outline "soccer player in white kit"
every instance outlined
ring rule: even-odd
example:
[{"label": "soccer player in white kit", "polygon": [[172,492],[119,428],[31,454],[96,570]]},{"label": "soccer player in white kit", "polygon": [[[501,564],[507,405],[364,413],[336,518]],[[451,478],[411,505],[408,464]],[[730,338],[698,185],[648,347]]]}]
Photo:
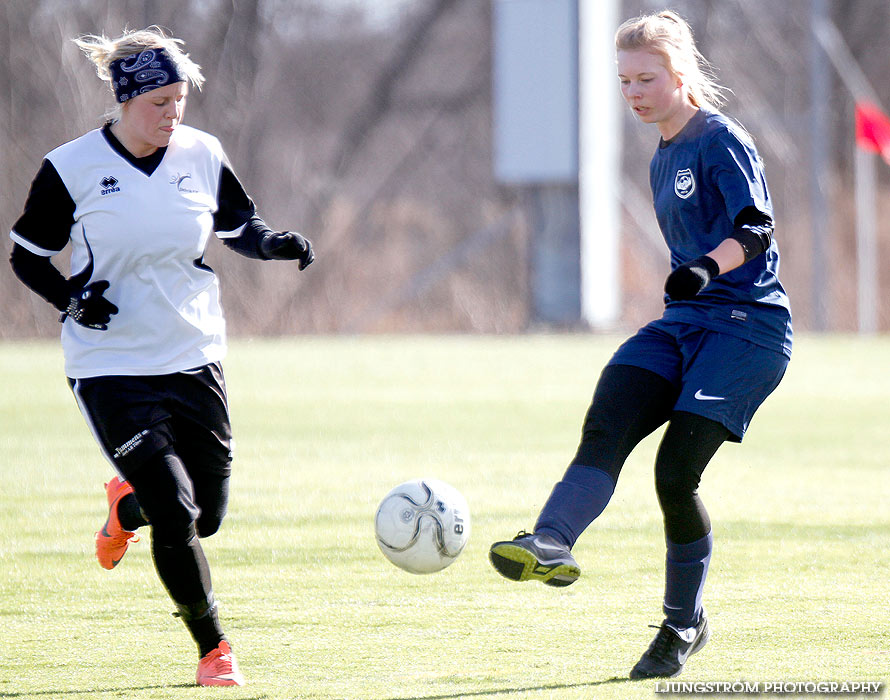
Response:
[{"label": "soccer player in white kit", "polygon": [[[11,231],[13,268],[21,281],[60,310],[65,371],[83,416],[117,475],[105,485],[110,515],[96,536],[96,555],[104,569],[112,569],[121,561],[139,526],[151,526],[153,558],[159,575],[199,648],[198,685],[241,685],[245,682],[220,623],[209,570],[199,539],[216,533],[226,512],[231,464],[231,430],[221,362],[227,347],[217,276],[202,260],[212,234],[237,252],[252,258],[297,260],[301,271],[315,259],[311,244],[298,233],[272,231],[256,213],[255,204],[240,185],[216,137],[182,124],[189,84],[199,88],[204,81],[199,68],[181,48],[182,43],[153,26],[112,39],[91,35],[75,40],[113,90],[119,107],[111,122],[47,153],[33,182],[23,212]],[[71,245],[71,276],[66,279],[50,260]]]}]

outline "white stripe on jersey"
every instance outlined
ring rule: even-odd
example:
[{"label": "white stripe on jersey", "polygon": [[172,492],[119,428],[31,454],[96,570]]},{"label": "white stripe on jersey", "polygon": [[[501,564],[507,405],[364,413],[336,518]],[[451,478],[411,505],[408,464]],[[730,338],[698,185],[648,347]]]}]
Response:
[{"label": "white stripe on jersey", "polygon": [[43,257],[51,257],[56,255],[62,251],[51,251],[36,245],[20,235],[14,230],[14,229],[10,231],[10,237],[13,241],[15,243],[23,247],[33,254]]},{"label": "white stripe on jersey", "polygon": [[225,330],[216,275],[200,263],[213,230],[221,169],[226,159],[217,138],[182,124],[176,128],[162,160],[151,176],[141,171],[116,152],[98,129],[55,149],[46,156],[57,171],[76,206],[71,234],[71,270],[76,273],[93,266],[90,280],[109,280],[110,286],[105,296],[120,309],[104,331],[87,329],[68,319],[61,332],[66,374],[72,378],[112,375],[151,375],[172,373],[223,359],[226,349]]},{"label": "white stripe on jersey", "polygon": [[238,238],[242,233],[247,225],[247,222],[236,229],[232,231],[217,231],[217,237],[221,239],[225,239]]}]

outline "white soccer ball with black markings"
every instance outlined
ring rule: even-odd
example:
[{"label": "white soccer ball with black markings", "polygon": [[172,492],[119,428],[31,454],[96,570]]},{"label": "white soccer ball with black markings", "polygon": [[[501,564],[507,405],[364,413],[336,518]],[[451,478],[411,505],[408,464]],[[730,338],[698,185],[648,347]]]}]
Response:
[{"label": "white soccer ball with black markings", "polygon": [[375,518],[376,542],[386,558],[403,570],[416,574],[429,574],[442,570],[454,562],[465,547],[470,535],[470,517],[467,502],[458,490],[443,481],[432,479],[416,479],[397,486],[384,497],[377,510]]}]

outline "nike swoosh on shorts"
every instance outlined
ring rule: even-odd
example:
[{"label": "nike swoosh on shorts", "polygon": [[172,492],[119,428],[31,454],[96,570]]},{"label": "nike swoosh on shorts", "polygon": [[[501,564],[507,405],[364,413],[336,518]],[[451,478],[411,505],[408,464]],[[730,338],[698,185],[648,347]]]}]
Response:
[{"label": "nike swoosh on shorts", "polygon": [[713,396],[704,394],[702,390],[700,389],[695,393],[694,398],[698,400],[705,401],[725,400],[725,397],[717,396]]}]

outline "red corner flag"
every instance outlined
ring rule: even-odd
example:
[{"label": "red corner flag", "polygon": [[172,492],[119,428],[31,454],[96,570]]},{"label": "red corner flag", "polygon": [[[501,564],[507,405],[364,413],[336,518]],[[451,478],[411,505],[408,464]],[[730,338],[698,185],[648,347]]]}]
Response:
[{"label": "red corner flag", "polygon": [[862,149],[880,154],[886,162],[890,165],[890,119],[876,106],[868,101],[856,102],[855,112],[856,143]]}]

